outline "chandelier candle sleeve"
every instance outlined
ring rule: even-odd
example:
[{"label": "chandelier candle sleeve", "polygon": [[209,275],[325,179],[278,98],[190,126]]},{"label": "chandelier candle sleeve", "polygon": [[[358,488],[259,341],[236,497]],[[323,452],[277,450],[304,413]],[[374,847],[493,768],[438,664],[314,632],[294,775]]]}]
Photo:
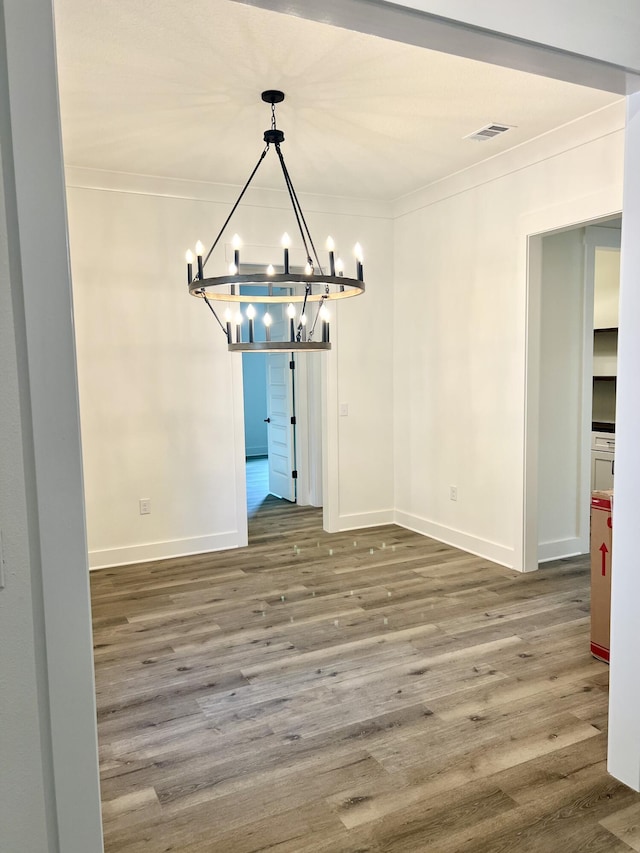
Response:
[{"label": "chandelier candle sleeve", "polygon": [[326,306],[323,305],[320,311],[322,341],[328,343],[330,340],[329,327],[330,313]]},{"label": "chandelier candle sleeve", "polygon": [[246,312],[248,320],[248,326],[249,342],[252,343],[254,342],[254,319],[256,315],[256,311],[253,305],[249,305]]},{"label": "chandelier candle sleeve", "polygon": [[281,240],[281,244],[283,248],[284,252],[284,274],[287,275],[290,273],[289,262],[289,249],[291,242],[289,235],[285,232]]},{"label": "chandelier candle sleeve", "polygon": [[290,303],[287,309],[287,316],[289,317],[290,333],[290,341],[293,342],[295,341],[295,325],[294,321],[296,312],[295,311],[295,307]]},{"label": "chandelier candle sleeve", "polygon": [[232,333],[231,324],[232,315],[231,310],[227,308],[224,315],[226,324],[226,331],[228,343],[233,343],[232,337]]},{"label": "chandelier candle sleeve", "polygon": [[201,281],[204,277],[203,272],[203,255],[204,247],[200,240],[196,245],[196,251],[198,271],[198,277]]},{"label": "chandelier candle sleeve", "polygon": [[236,343],[242,343],[242,336],[241,332],[242,328],[242,315],[239,309],[236,315],[235,319],[236,329]]},{"label": "chandelier candle sleeve", "polygon": [[236,268],[236,274],[239,270],[240,262],[240,252],[241,240],[237,232],[232,239],[232,245],[234,252],[234,264]]},{"label": "chandelier candle sleeve", "polygon": [[187,250],[186,254],[187,268],[187,272],[188,284],[191,284],[193,280],[193,262],[194,258],[192,250]]},{"label": "chandelier candle sleeve", "polygon": [[326,247],[329,253],[330,275],[335,276],[336,275],[335,256],[334,252],[335,248],[335,244],[333,238],[329,236],[326,242]]}]

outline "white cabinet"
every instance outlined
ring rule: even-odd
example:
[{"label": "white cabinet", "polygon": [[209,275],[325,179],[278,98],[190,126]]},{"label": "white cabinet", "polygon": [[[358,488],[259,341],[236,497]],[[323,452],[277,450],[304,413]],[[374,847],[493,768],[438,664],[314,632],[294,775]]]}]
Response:
[{"label": "white cabinet", "polygon": [[611,433],[593,432],[592,437],[591,468],[591,490],[606,490],[613,489],[615,453],[615,435]]}]

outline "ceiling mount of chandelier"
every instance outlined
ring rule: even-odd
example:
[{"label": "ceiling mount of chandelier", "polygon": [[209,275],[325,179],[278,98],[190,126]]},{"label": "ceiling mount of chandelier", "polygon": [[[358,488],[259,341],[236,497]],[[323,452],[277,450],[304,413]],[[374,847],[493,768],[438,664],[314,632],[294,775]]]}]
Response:
[{"label": "ceiling mount of chandelier", "polygon": [[[265,148],[207,254],[201,242],[197,243],[195,257],[189,250],[186,257],[189,293],[204,300],[226,336],[230,351],[330,350],[328,301],[358,296],[365,291],[362,251],[359,244],[354,247],[356,278],[345,277],[343,261],[336,254],[334,242],[329,236],[326,243],[328,271],[323,268],[294,187],[281,150],[284,134],[276,125],[275,105],[284,101],[285,94],[277,89],[262,92],[262,100],[271,105],[271,127],[264,132]],[[306,259],[304,266],[295,267],[290,262],[291,241],[287,233],[281,239],[282,254],[260,272],[255,272],[255,265],[244,269],[241,260],[241,241],[237,234],[232,239],[234,259],[225,275],[208,277],[205,273],[205,267],[224,234],[236,210],[267,154],[273,148],[277,154]],[[263,330],[257,336],[254,321],[257,313],[251,304],[246,309],[246,319],[238,308],[235,315],[227,308],[222,323],[214,307],[214,302],[239,303],[262,303],[272,307],[274,318],[268,312],[263,315]],[[245,318],[248,322],[247,340],[241,339]],[[280,340],[276,339],[275,328],[280,332]],[[299,313],[294,306],[302,302]],[[284,304],[288,305],[285,320]],[[194,274],[194,259],[198,265]],[[255,287],[256,295],[250,293]]]}]

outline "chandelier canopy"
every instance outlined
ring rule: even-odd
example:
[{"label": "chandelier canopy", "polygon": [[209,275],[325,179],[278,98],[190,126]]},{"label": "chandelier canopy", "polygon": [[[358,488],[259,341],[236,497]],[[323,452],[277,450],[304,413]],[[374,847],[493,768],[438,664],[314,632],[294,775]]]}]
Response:
[{"label": "chandelier canopy", "polygon": [[[199,241],[195,246],[196,273],[193,268],[194,254],[189,250],[186,255],[189,293],[204,300],[226,335],[229,351],[308,351],[330,349],[330,313],[327,307],[329,301],[360,295],[365,290],[362,249],[358,243],[354,248],[356,263],[356,278],[344,276],[344,263],[336,254],[334,242],[330,236],[325,243],[328,256],[328,275],[321,263],[281,150],[285,135],[276,125],[275,105],[284,101],[284,93],[278,90],[268,90],[261,93],[262,100],[271,105],[271,127],[264,132],[265,147],[207,254]],[[273,148],[277,154],[306,259],[305,267],[296,267],[290,263],[291,240],[286,232],[281,239],[282,255],[261,272],[241,263],[241,241],[238,235],[234,235],[231,242],[234,258],[225,275],[206,277],[205,267],[224,234],[236,210],[267,154]],[[238,304],[235,314],[227,306],[222,323],[213,302],[249,303],[244,316]],[[273,315],[267,311],[262,317],[263,333],[256,334],[254,302],[270,307]],[[248,323],[247,340],[243,340],[242,332],[245,316]],[[299,312],[295,306],[301,303]]]}]

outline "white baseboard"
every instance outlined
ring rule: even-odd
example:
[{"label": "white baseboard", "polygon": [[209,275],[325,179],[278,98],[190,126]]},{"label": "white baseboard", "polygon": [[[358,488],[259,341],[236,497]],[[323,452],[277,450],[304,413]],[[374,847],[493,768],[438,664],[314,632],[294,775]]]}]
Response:
[{"label": "white baseboard", "polygon": [[540,543],[538,547],[538,562],[544,562],[571,557],[588,553],[589,548],[577,536],[565,539],[550,542]]},{"label": "white baseboard", "polygon": [[394,509],[383,510],[352,514],[340,515],[338,518],[338,530],[343,531],[380,526],[394,523]]},{"label": "white baseboard", "polygon": [[205,536],[143,544],[109,549],[89,551],[89,569],[93,570],[137,563],[180,557],[245,546],[247,545],[246,537],[238,531],[221,533]]},{"label": "white baseboard", "polygon": [[399,510],[395,510],[395,523],[404,528],[420,533],[469,553],[476,555],[509,568],[513,568],[515,561],[514,549],[494,543],[436,523],[415,515]]},{"label": "white baseboard", "polygon": [[245,456],[249,458],[258,457],[267,457],[268,453],[268,447],[265,445],[258,445],[254,446],[247,446],[245,449]]}]

